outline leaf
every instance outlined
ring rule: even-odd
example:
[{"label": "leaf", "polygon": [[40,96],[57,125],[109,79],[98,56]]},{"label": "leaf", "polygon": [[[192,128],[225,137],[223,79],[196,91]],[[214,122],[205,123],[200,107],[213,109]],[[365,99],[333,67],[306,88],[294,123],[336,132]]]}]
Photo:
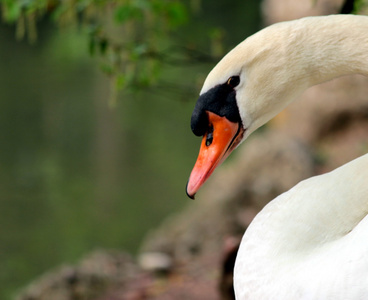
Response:
[{"label": "leaf", "polygon": [[115,9],[114,14],[114,18],[116,22],[120,23],[124,23],[130,19],[135,19],[133,18],[139,19],[142,17],[142,13],[140,9],[136,7],[129,5],[122,5]]},{"label": "leaf", "polygon": [[26,30],[25,22],[25,18],[23,14],[21,14],[18,19],[16,25],[16,36],[17,40],[22,40],[24,38]]},{"label": "leaf", "polygon": [[186,8],[182,3],[178,2],[173,2],[168,5],[168,11],[167,11],[169,19],[170,25],[176,27],[183,24],[188,21],[188,16]]},{"label": "leaf", "polygon": [[111,64],[107,63],[102,63],[100,67],[102,71],[108,75],[110,75],[110,76],[114,74],[115,71],[114,70],[113,66]]},{"label": "leaf", "polygon": [[94,37],[94,36],[91,35],[89,39],[89,43],[88,48],[90,54],[92,57],[95,53],[96,45],[96,41]]},{"label": "leaf", "polygon": [[4,1],[2,5],[3,13],[3,17],[7,22],[12,23],[16,21],[17,21],[21,14],[22,7],[20,3],[15,1]]},{"label": "leaf", "polygon": [[135,0],[132,4],[135,6],[133,7],[139,8],[141,10],[150,10],[152,7],[151,2],[146,0]]},{"label": "leaf", "polygon": [[115,87],[117,90],[121,90],[125,87],[127,80],[126,76],[124,74],[120,73],[116,76],[115,83]]},{"label": "leaf", "polygon": [[106,54],[106,52],[108,48],[109,44],[107,39],[106,38],[102,38],[99,42],[99,48],[100,52],[102,55]]}]

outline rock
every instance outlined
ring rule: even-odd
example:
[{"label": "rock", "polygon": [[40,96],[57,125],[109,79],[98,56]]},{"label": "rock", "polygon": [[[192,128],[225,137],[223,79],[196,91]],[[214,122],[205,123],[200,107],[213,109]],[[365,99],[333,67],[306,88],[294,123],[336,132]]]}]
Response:
[{"label": "rock", "polygon": [[124,286],[134,278],[140,275],[140,271],[133,262],[129,255],[115,251],[96,251],[85,258],[75,266],[63,266],[45,275],[33,283],[22,292],[16,299],[21,300],[80,300],[95,299],[103,294],[108,290],[116,286]]},{"label": "rock", "polygon": [[170,256],[166,254],[158,252],[145,252],[147,253],[142,253],[138,258],[138,263],[141,268],[148,271],[162,273],[162,272],[166,273],[170,271],[172,267],[172,260]]}]

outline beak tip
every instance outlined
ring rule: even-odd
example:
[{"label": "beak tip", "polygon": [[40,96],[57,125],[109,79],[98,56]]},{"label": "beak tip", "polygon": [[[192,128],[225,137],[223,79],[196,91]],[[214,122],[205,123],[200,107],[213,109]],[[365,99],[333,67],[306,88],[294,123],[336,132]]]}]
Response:
[{"label": "beak tip", "polygon": [[186,187],[186,193],[189,198],[193,200],[195,199],[195,192],[194,194],[190,194],[188,191],[188,183],[190,182],[187,182]]},{"label": "beak tip", "polygon": [[190,199],[195,200],[195,194],[191,195],[187,194],[187,195]]}]

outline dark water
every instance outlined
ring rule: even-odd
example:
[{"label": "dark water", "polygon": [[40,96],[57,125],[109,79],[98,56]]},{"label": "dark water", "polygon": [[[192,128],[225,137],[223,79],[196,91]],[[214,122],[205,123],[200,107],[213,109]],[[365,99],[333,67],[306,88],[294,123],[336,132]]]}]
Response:
[{"label": "dark water", "polygon": [[[0,86],[0,299],[9,298],[18,288],[43,272],[63,262],[73,262],[87,252],[96,248],[118,248],[135,252],[141,239],[147,230],[158,225],[163,217],[186,204],[187,200],[184,193],[185,183],[196,154],[198,141],[190,133],[188,120],[193,103],[183,101],[182,96],[168,98],[153,91],[139,95],[122,95],[116,108],[112,110],[108,108],[109,83],[87,55],[79,36],[72,37],[68,35],[54,36],[55,32],[46,32],[45,40],[34,46],[15,42],[12,29],[2,28]],[[72,47],[83,47],[73,53],[68,52]]]}]

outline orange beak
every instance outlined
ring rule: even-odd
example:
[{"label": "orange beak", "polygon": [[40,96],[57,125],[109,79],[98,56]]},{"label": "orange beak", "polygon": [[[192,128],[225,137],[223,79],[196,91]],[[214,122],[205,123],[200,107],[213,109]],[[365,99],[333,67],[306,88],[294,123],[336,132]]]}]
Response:
[{"label": "orange beak", "polygon": [[196,193],[203,184],[210,176],[217,166],[219,166],[229,155],[236,147],[242,139],[244,131],[241,124],[232,122],[225,117],[221,117],[211,112],[207,112],[209,123],[209,130],[203,137],[198,157],[189,179],[186,190],[188,196],[193,199]]}]

